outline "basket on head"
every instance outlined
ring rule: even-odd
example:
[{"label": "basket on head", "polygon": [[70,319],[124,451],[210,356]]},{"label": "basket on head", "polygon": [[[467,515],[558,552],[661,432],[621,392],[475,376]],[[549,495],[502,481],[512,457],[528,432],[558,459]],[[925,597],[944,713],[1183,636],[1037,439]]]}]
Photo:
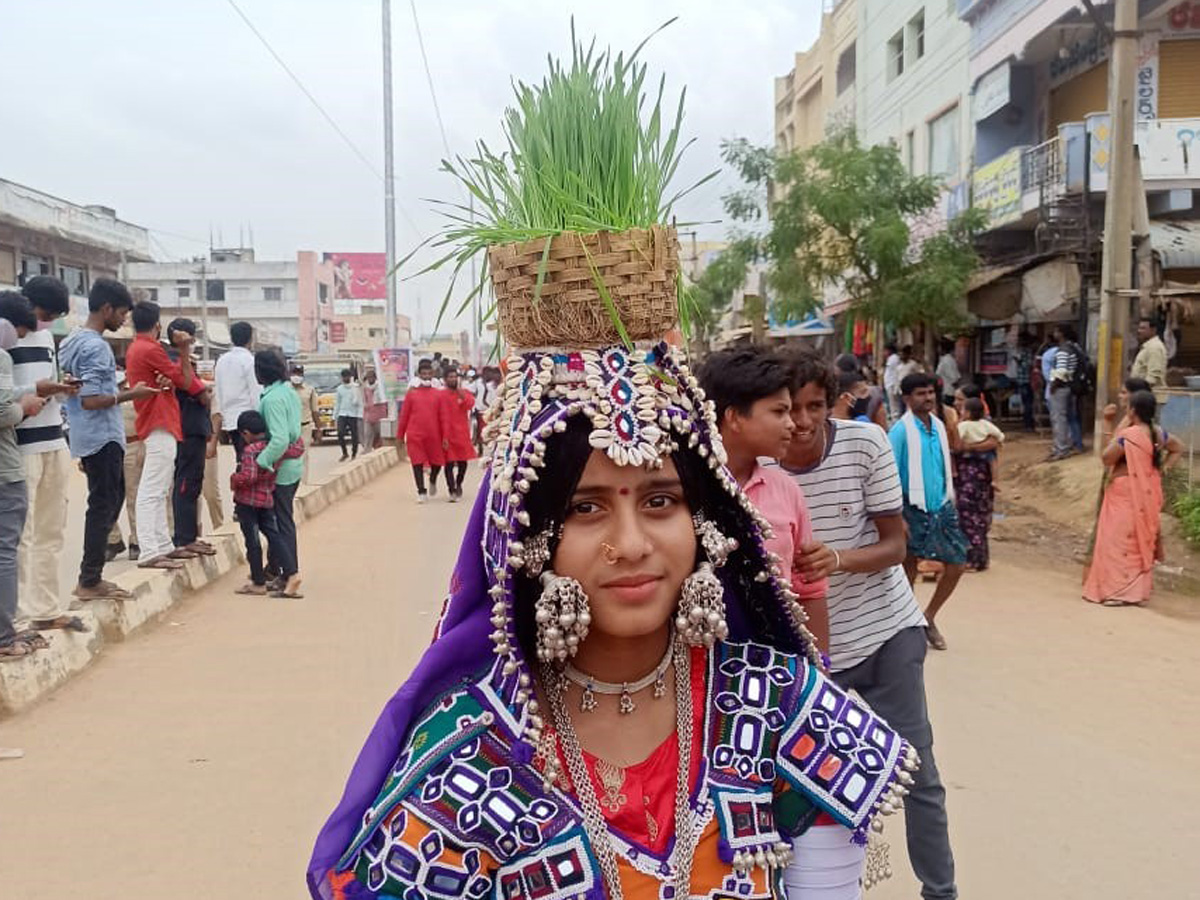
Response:
[{"label": "basket on head", "polygon": [[[661,340],[678,322],[677,276],[679,269],[677,233],[673,227],[656,226],[615,233],[578,234],[570,231],[551,238],[548,253],[545,239],[496,246],[489,249],[489,266],[497,303],[500,332],[515,348],[561,347],[594,348],[618,344],[622,338],[597,284],[603,283],[630,340]],[[544,268],[545,273],[539,297],[535,300],[539,272]]]}]

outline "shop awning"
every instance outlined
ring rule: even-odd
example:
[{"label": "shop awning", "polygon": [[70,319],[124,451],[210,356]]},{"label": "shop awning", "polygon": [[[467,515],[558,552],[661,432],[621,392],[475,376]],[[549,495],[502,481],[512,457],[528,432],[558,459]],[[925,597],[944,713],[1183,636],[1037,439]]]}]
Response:
[{"label": "shop awning", "polygon": [[1200,268],[1200,222],[1185,221],[1150,220],[1150,240],[1153,251],[1157,253],[1164,269]]}]

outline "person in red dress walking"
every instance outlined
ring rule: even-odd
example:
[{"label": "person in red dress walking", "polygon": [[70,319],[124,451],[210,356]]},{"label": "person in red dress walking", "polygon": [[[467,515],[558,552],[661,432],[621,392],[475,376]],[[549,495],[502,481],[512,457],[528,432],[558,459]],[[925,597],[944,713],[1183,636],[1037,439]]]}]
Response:
[{"label": "person in red dress walking", "polygon": [[[397,439],[406,443],[418,493],[418,503],[424,503],[428,496],[437,496],[437,480],[445,459],[441,421],[441,390],[433,386],[433,363],[426,358],[418,362],[416,381],[409,388],[404,398],[397,427]],[[427,494],[424,470],[428,466],[431,472],[428,495]]]},{"label": "person in red dress walking", "polygon": [[444,389],[440,392],[441,406],[441,423],[446,464],[446,480],[450,503],[462,499],[462,486],[468,462],[477,456],[471,433],[471,413],[476,400],[471,392],[460,385],[458,370],[450,369],[443,375]]}]

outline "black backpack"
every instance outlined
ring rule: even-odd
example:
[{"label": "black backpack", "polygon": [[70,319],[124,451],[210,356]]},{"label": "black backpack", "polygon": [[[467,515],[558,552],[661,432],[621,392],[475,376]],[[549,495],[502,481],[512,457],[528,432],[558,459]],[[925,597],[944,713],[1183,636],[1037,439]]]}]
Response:
[{"label": "black backpack", "polygon": [[1094,391],[1096,380],[1096,369],[1094,364],[1078,344],[1071,343],[1070,348],[1077,358],[1077,364],[1070,383],[1070,388],[1073,395],[1077,397],[1087,396]]}]

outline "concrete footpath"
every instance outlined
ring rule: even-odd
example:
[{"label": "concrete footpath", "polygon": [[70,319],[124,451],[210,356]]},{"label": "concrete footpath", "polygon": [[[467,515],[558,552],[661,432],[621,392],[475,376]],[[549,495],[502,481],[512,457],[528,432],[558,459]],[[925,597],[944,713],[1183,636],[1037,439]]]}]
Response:
[{"label": "concrete footpath", "polygon": [[[25,658],[0,665],[0,716],[10,715],[35,704],[92,663],[108,643],[123,641],[146,625],[162,620],[183,597],[198,591],[245,562],[243,539],[236,523],[228,522],[222,529],[206,534],[206,539],[217,549],[217,555],[188,560],[182,570],[160,571],[131,568],[109,577],[112,581],[133,594],[132,601],[91,601],[73,612],[88,624],[87,634],[56,630],[43,633],[51,645]],[[397,464],[399,457],[396,448],[386,447],[338,465],[299,489],[296,500],[296,519],[302,524]]]}]

